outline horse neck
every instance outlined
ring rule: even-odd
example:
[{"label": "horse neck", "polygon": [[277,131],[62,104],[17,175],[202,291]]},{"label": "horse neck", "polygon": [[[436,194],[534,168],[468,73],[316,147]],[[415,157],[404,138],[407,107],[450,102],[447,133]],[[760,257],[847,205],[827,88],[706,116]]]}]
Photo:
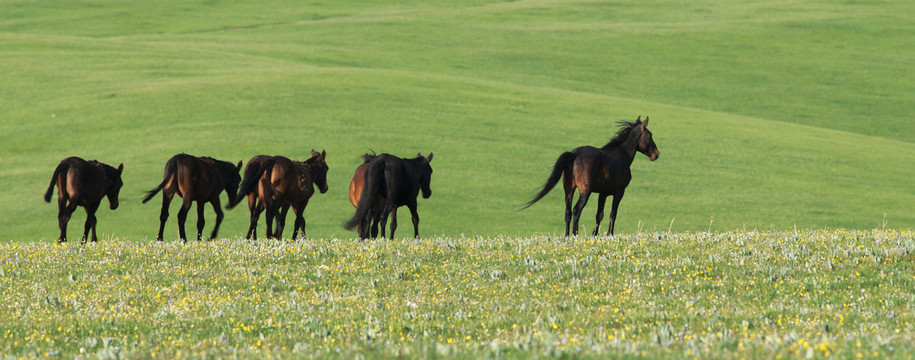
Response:
[{"label": "horse neck", "polygon": [[621,159],[625,161],[627,165],[631,165],[637,152],[638,141],[641,133],[634,130],[629,136],[625,142],[613,147],[605,147],[601,149],[607,152],[618,154]]}]

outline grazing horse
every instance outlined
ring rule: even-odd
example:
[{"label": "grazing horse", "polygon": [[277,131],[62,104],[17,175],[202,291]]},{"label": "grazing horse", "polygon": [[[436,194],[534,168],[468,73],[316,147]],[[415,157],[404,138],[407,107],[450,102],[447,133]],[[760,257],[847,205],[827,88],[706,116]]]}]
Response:
[{"label": "grazing horse", "polygon": [[[361,196],[363,187],[365,182],[365,173],[369,163],[378,156],[374,153],[363,155],[363,164],[361,164],[355,169],[354,174],[349,187],[349,200],[354,207],[358,207],[358,203]],[[385,200],[384,196],[377,196],[375,202],[374,206],[365,217],[364,222],[359,224],[358,233],[361,236],[367,233],[369,225],[371,228],[371,237],[377,239],[379,222],[380,217],[378,215],[384,210],[385,204]],[[396,210],[393,215],[396,219]],[[380,225],[384,227],[385,223]]]},{"label": "grazing horse", "polygon": [[59,212],[58,217],[60,233],[58,243],[66,242],[66,233],[68,221],[77,206],[83,206],[87,214],[84,232],[81,242],[85,243],[91,229],[92,234],[91,241],[97,242],[96,228],[97,220],[95,214],[103,198],[107,195],[111,209],[115,210],[119,206],[118,197],[122,185],[121,174],[123,170],[123,163],[115,168],[95,160],[87,161],[78,157],[70,157],[61,161],[54,171],[50,184],[44,196],[45,202],[50,202],[54,186],[58,186],[58,202]]},{"label": "grazing horse", "polygon": [[[613,198],[608,234],[613,234],[619,204],[631,179],[630,167],[637,151],[645,154],[653,162],[659,157],[659,151],[652,138],[651,132],[647,128],[648,118],[643,122],[639,118],[634,122],[622,122],[622,127],[612,139],[602,148],[583,146],[562,154],[557,160],[550,176],[538,194],[523,207],[529,207],[542,198],[555,186],[562,176],[565,193],[565,237],[569,236],[570,221],[572,221],[573,235],[577,236],[580,215],[592,192],[599,194],[596,224],[592,235],[597,236],[603,216],[606,198],[612,194]],[[579,198],[574,208],[571,207],[575,188],[579,189]]]},{"label": "grazing horse", "polygon": [[197,201],[197,240],[201,241],[204,224],[204,207],[207,202],[212,204],[216,213],[216,223],[210,237],[211,241],[216,237],[221,223],[224,217],[220,204],[219,193],[226,191],[231,206],[240,181],[239,171],[242,165],[241,161],[236,165],[226,161],[222,161],[207,157],[198,157],[182,153],[174,156],[168,160],[165,166],[163,181],[155,188],[149,191],[142,202],[146,203],[161,190],[163,194],[162,208],[160,215],[160,225],[156,241],[162,241],[165,224],[169,214],[168,209],[173,196],[177,193],[183,200],[178,216],[179,236],[182,241],[187,242],[185,227],[188,212],[193,202]]},{"label": "grazing horse", "polygon": [[[430,164],[434,154],[429,153],[428,157],[424,157],[420,154],[415,159],[404,159],[388,154],[379,155],[368,163],[364,176],[364,186],[354,216],[343,226],[348,230],[352,230],[361,224],[366,224],[369,219],[369,213],[375,206],[377,197],[385,197],[385,208],[378,214],[380,223],[385,225],[388,216],[392,215],[390,238],[393,238],[397,224],[395,210],[400,206],[407,206],[411,211],[414,228],[414,237],[419,238],[418,230],[419,218],[417,211],[417,196],[421,189],[424,198],[429,198],[431,194],[430,184],[433,171]],[[363,227],[363,233],[358,236],[362,238],[368,238],[367,230]],[[383,225],[381,231],[381,237],[385,236]]]},{"label": "grazing horse", "polygon": [[[281,238],[285,223],[285,217],[290,206],[296,214],[292,239],[296,238],[300,229],[305,238],[305,228],[304,209],[315,192],[314,185],[318,186],[320,192],[324,193],[328,190],[326,177],[328,169],[326,162],[326,151],[318,153],[312,149],[312,157],[303,162],[291,160],[282,156],[277,156],[266,158],[254,169],[247,170],[239,192],[235,199],[236,204],[246,196],[256,195],[263,202],[266,212],[268,232],[266,237]],[[252,213],[252,230],[256,225],[257,217]],[[276,217],[276,230],[272,232],[271,225]]]}]

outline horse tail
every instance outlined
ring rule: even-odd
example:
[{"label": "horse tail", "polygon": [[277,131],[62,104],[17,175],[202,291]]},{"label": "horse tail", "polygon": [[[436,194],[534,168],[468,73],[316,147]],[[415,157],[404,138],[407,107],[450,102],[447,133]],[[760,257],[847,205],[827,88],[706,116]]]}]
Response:
[{"label": "horse tail", "polygon": [[571,152],[565,152],[559,156],[549,177],[536,196],[522,207],[522,210],[528,208],[541,199],[554,188],[561,178],[565,170],[570,167],[578,155]]},{"label": "horse tail", "polygon": [[48,188],[44,196],[44,202],[50,202],[53,192],[54,187],[57,183],[61,174],[66,174],[69,169],[69,164],[62,162],[56,167]]},{"label": "horse tail", "polygon": [[177,156],[176,156],[169,159],[165,166],[163,180],[158,186],[151,190],[147,192],[145,197],[142,199],[142,203],[146,203],[160,191],[165,187],[172,178],[177,176]]},{"label": "horse tail", "polygon": [[261,163],[253,163],[246,167],[242,181],[237,194],[233,200],[227,205],[227,209],[231,209],[241,202],[245,197],[255,192],[257,188],[258,181],[268,169],[272,172],[272,168],[275,163],[274,159],[269,159]]},{"label": "horse tail", "polygon": [[365,171],[364,178],[364,182],[360,199],[356,207],[356,211],[353,217],[342,226],[347,230],[352,230],[361,224],[371,210],[374,208],[377,195],[384,183],[384,172],[385,168],[383,160],[371,163]]},{"label": "horse tail", "polygon": [[234,198],[229,199],[229,204],[225,205],[227,210],[233,208],[237,205],[247,196],[252,193],[257,189],[257,180],[264,176],[263,171],[267,162],[271,163],[270,167],[273,168],[273,160],[268,160],[262,163],[252,163],[245,167],[245,175],[238,186],[238,194],[236,194]]}]

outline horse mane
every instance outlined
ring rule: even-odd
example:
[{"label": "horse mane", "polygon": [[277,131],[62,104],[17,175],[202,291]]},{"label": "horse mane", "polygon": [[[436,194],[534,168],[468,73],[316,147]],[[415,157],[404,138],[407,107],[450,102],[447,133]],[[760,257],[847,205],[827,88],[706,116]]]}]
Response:
[{"label": "horse mane", "polygon": [[363,162],[363,163],[367,163],[373,160],[379,156],[374,150],[368,149],[372,152],[371,154],[367,153],[362,156]]},{"label": "horse mane", "polygon": [[639,121],[634,122],[624,121],[619,122],[621,128],[602,149],[608,149],[620,146],[627,141],[633,129],[642,123]]}]

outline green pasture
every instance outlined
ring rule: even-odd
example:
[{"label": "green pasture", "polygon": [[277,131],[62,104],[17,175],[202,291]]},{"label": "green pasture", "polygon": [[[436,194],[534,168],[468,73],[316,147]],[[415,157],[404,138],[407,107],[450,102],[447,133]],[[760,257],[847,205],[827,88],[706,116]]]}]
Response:
[{"label": "green pasture", "polygon": [[[312,2],[290,1],[0,1],[0,241],[51,241],[57,237],[56,205],[41,200],[57,162],[72,155],[126,166],[119,210],[100,209],[98,230],[104,240],[150,241],[157,231],[160,196],[141,206],[141,195],[161,181],[163,163],[172,155],[183,152],[238,162],[259,154],[280,154],[301,160],[313,149],[328,151],[330,190],[313,198],[306,212],[308,236],[316,239],[354,236],[339,226],[353,213],[345,193],[353,170],[368,149],[405,156],[434,152],[433,197],[420,201],[421,233],[427,236],[524,236],[562,232],[563,207],[559,190],[524,212],[517,209],[537,191],[560,153],[582,145],[603,145],[616,130],[616,121],[648,116],[662,156],[653,164],[639,154],[633,165],[634,179],[621,206],[617,231],[705,231],[837,228],[911,228],[915,222],[915,136],[912,68],[915,2],[898,0],[875,2],[839,1],[358,1]],[[234,239],[248,227],[247,209],[229,210],[220,235]],[[71,221],[69,238],[78,238],[84,216],[80,211]],[[593,229],[594,197],[581,221],[585,229]],[[166,238],[177,238],[173,203]],[[409,221],[402,220],[399,235],[411,233]],[[207,234],[215,219],[208,209]]]},{"label": "green pasture", "polygon": [[204,358],[439,358],[493,359],[508,358],[788,359],[807,358],[869,359],[910,358],[915,350],[912,295],[915,242],[912,231],[816,231],[793,232],[649,233],[582,239],[548,237],[439,237],[358,242],[347,239],[255,242],[225,239],[202,243],[107,241],[88,246],[42,242],[0,244],[0,356],[14,358],[153,359]]}]

